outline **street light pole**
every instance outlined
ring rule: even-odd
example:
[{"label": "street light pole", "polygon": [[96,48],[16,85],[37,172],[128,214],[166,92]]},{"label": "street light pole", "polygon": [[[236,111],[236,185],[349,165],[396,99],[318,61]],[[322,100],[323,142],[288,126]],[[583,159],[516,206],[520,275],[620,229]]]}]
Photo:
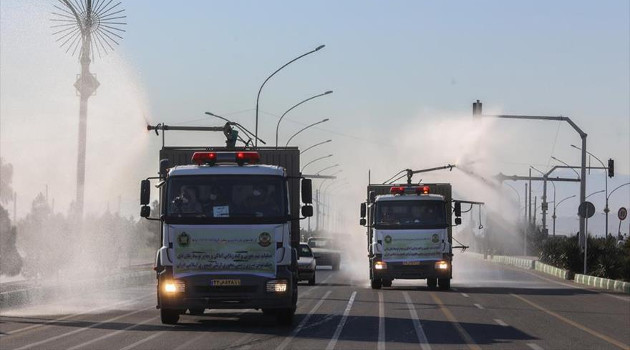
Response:
[{"label": "street light pole", "polygon": [[327,91],[323,93],[313,96],[302,101],[296,104],[283,113],[279,120],[277,124],[275,136],[275,146],[277,149],[278,145],[278,137],[279,125],[282,120],[286,114],[295,108],[304,103],[311,100],[321,96],[327,95],[332,93],[334,91]]},{"label": "street light pole", "polygon": [[313,145],[307,148],[300,152],[300,154],[302,154],[308,150],[325,143],[331,142],[333,140],[331,139],[324,141]]},{"label": "street light pole", "polygon": [[258,130],[259,100],[261,92],[268,80],[281,70],[290,64],[300,59],[325,47],[325,45],[321,45],[314,49],[310,51],[295,58],[283,65],[266,78],[260,87],[257,95],[255,117],[255,147],[257,147],[258,137]]},{"label": "street light pole", "polygon": [[[605,188],[606,198],[604,211],[605,213],[605,236],[608,237],[609,231],[609,227],[608,223],[609,221],[608,212],[609,214],[608,199],[607,183],[608,173],[608,169],[606,165],[597,157],[588,151],[587,153],[593,157],[604,167],[605,175]],[[572,144],[571,143],[571,147],[581,150],[580,148]]]},{"label": "street light pole", "polygon": [[301,172],[303,172],[306,167],[311,164],[319,160],[327,158],[332,157],[333,154],[328,154],[330,155],[323,156],[315,159],[311,161],[305,165],[304,165],[300,171]]},{"label": "street light pole", "polygon": [[576,196],[577,195],[572,195],[561,200],[556,204],[554,198],[554,210],[552,218],[553,218],[553,235],[555,238],[556,228],[556,218],[557,218],[556,214],[556,210],[559,205],[563,202],[567,200]]},{"label": "street light pole", "polygon": [[320,171],[314,173],[317,175],[318,175],[322,172],[326,170],[331,169],[331,168],[339,166],[339,164],[334,164],[334,165],[326,167],[326,168],[320,170]]},{"label": "street light pole", "polygon": [[285,145],[285,147],[288,146],[289,142],[296,136],[303,131],[309,128],[322,123],[329,121],[329,118],[326,118],[322,120],[308,125],[297,132],[290,137]]}]

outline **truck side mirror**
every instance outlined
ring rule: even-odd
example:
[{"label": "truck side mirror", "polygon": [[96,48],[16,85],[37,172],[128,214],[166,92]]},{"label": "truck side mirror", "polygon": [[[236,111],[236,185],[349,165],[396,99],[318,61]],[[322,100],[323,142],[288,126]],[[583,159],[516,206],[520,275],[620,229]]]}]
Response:
[{"label": "truck side mirror", "polygon": [[150,214],[150,207],[147,205],[143,205],[141,208],[140,216],[144,218],[148,218]]},{"label": "truck side mirror", "polygon": [[455,201],[454,206],[454,213],[456,217],[460,217],[461,215],[461,202],[457,201]]},{"label": "truck side mirror", "polygon": [[360,217],[363,218],[366,216],[366,207],[367,209],[366,203],[361,203],[360,208]]},{"label": "truck side mirror", "polygon": [[366,220],[365,218],[361,218],[360,220],[360,224],[361,226],[365,226],[366,224]]},{"label": "truck side mirror", "polygon": [[460,225],[462,221],[460,217],[456,217],[455,220],[455,225]]},{"label": "truck side mirror", "polygon": [[370,203],[374,203],[376,195],[375,191],[370,191],[369,194],[369,201]]},{"label": "truck side mirror", "polygon": [[313,207],[311,206],[302,206],[301,211],[303,217],[312,217],[313,215]]},{"label": "truck side mirror", "polygon": [[142,180],[141,183],[140,204],[144,206],[148,205],[150,202],[150,181],[148,180]]},{"label": "truck side mirror", "polygon": [[[302,202],[306,204],[311,204],[312,202],[312,180],[310,179],[302,179],[301,186],[301,192]],[[311,209],[311,215],[308,216],[312,216],[312,207]]]}]

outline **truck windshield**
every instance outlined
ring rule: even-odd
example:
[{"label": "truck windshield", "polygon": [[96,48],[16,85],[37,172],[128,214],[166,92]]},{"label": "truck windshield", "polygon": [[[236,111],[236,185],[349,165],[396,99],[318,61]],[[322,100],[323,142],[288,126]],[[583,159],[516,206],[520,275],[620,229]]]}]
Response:
[{"label": "truck windshield", "polygon": [[442,201],[434,200],[416,201],[407,200],[403,201],[377,201],[374,224],[381,227],[406,229],[413,228],[443,228],[448,226],[446,221],[445,208],[445,203]]},{"label": "truck windshield", "polygon": [[286,182],[281,176],[224,175],[200,175],[198,176],[176,176],[169,179],[166,198],[167,202],[166,213],[167,218],[208,218],[232,221],[237,218],[240,223],[250,218],[256,221],[273,221],[286,220],[288,214],[287,207]]}]

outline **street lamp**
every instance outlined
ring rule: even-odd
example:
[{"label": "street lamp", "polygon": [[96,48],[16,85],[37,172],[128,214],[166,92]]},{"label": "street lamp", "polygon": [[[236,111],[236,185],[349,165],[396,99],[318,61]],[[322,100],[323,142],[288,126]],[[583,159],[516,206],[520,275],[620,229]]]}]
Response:
[{"label": "street lamp", "polygon": [[[606,202],[608,202],[608,199],[612,194],[613,193],[620,188],[627,185],[630,185],[630,183],[626,183],[619,186],[614,189],[607,195]],[[621,220],[620,220],[618,232],[618,236],[620,234]]]},{"label": "street lamp", "polygon": [[578,177],[579,179],[580,175],[572,166],[571,166],[565,162],[553,156],[551,156],[551,158],[563,164],[572,170]]},{"label": "street lamp", "polygon": [[600,190],[595,192],[594,192],[590,194],[587,196],[585,197],[588,198],[593,195],[600,193],[605,192],[605,190]]},{"label": "street lamp", "polygon": [[293,138],[303,131],[309,128],[322,123],[329,121],[329,118],[326,118],[322,120],[309,125],[308,125],[297,132],[290,137],[285,145],[285,147],[288,146],[288,145]]},{"label": "street lamp", "polygon": [[314,173],[317,175],[318,175],[322,172],[326,170],[331,169],[331,168],[339,166],[339,164],[335,164],[331,166],[329,166],[317,172]]},{"label": "street lamp", "polygon": [[[605,173],[605,186],[606,198],[604,212],[606,216],[605,219],[605,236],[608,237],[609,230],[608,221],[608,215],[609,211],[608,202],[607,180],[608,176],[608,169],[600,159],[591,153],[587,151],[586,152],[586,153],[595,158],[601,164],[604,169]],[[571,148],[572,147],[581,151],[581,148],[576,146],[576,145],[571,144]]]},{"label": "street lamp", "polygon": [[268,80],[281,70],[290,64],[300,59],[325,47],[325,45],[321,45],[316,48],[291,60],[279,68],[266,78],[260,87],[257,96],[255,116],[256,117],[255,124],[255,147],[257,147],[258,123],[259,100],[261,92]]},{"label": "street lamp", "polygon": [[555,226],[557,216],[556,215],[556,210],[559,205],[563,202],[567,200],[576,196],[577,195],[572,195],[561,200],[557,203],[556,204],[554,200],[554,210],[552,218],[553,218],[553,235],[555,238],[555,234],[556,230],[555,231],[556,226],[556,224]]},{"label": "street lamp", "polygon": [[330,139],[325,141],[324,141],[313,145],[307,148],[300,152],[301,155],[303,153],[310,149],[325,143],[331,142],[332,140]]},{"label": "street lamp", "polygon": [[313,96],[302,101],[296,104],[283,113],[279,120],[277,124],[275,136],[275,146],[277,149],[278,145],[278,137],[279,125],[282,120],[286,114],[295,108],[304,103],[308,101],[324,95],[330,94],[334,91],[327,91],[323,93]]},{"label": "street lamp", "polygon": [[320,157],[315,159],[311,161],[305,165],[304,165],[300,171],[301,172],[303,172],[306,167],[311,164],[319,160],[327,158],[332,157],[333,154],[328,154],[330,155]]}]

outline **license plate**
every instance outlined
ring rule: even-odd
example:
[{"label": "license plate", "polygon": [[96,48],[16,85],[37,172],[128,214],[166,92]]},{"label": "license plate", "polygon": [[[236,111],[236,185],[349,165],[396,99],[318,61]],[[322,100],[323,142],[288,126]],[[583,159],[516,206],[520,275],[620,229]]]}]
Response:
[{"label": "license plate", "polygon": [[404,260],[403,265],[420,265],[420,262],[418,261],[405,261]]},{"label": "license plate", "polygon": [[241,280],[239,279],[214,279],[212,280],[211,281],[211,286],[240,286],[241,284]]}]

